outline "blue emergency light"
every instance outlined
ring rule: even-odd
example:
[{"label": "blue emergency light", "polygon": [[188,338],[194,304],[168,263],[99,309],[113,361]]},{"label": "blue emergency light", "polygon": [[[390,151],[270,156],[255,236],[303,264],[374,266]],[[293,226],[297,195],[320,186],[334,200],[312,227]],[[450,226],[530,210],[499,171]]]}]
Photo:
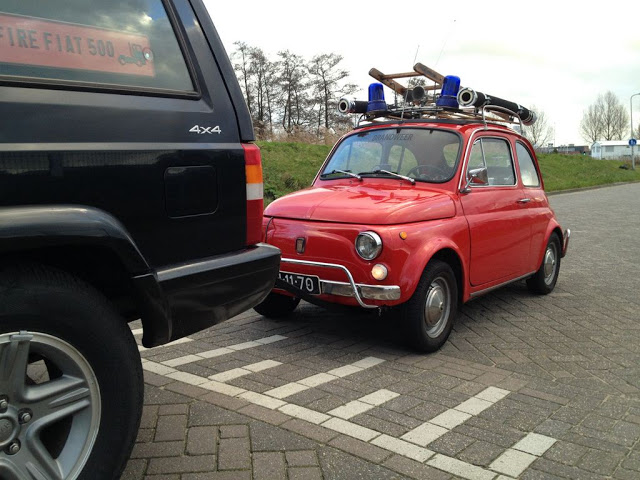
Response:
[{"label": "blue emergency light", "polygon": [[381,83],[373,83],[369,85],[368,92],[368,97],[369,99],[367,108],[367,112],[376,111],[382,111],[387,110],[387,106],[384,95],[383,86]]},{"label": "blue emergency light", "polygon": [[460,108],[457,99],[458,92],[460,88],[460,77],[449,75],[444,78],[440,96],[436,102],[436,106],[448,108]]}]

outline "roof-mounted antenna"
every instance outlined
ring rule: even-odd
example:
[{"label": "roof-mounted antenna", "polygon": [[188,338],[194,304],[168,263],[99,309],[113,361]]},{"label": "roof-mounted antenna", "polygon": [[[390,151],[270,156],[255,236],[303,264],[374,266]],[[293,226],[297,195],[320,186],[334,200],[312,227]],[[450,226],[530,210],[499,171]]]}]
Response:
[{"label": "roof-mounted antenna", "polygon": [[[403,121],[403,117],[407,102],[409,94],[409,88],[407,88],[405,94],[403,102],[403,105],[400,119],[401,123]],[[418,44],[414,58],[413,64],[415,64],[417,60],[418,52],[419,54],[420,45]]]}]

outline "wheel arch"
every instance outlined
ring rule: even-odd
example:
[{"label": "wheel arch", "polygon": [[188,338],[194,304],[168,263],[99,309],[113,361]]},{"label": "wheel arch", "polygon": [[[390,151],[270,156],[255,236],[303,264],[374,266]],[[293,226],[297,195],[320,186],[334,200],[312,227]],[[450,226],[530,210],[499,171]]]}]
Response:
[{"label": "wheel arch", "polygon": [[34,264],[48,266],[64,271],[85,281],[104,295],[127,322],[141,317],[144,331],[143,343],[148,347],[168,342],[171,336],[171,323],[163,294],[154,274],[123,225],[108,213],[95,208],[70,206],[0,208],[0,267],[4,267]]}]

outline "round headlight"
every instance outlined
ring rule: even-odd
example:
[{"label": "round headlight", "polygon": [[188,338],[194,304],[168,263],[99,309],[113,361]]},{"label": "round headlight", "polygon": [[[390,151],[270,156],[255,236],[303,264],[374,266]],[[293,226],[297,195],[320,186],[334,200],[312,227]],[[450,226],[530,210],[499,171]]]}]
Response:
[{"label": "round headlight", "polygon": [[375,232],[367,231],[368,232],[363,232],[358,235],[355,242],[355,247],[359,256],[366,260],[373,260],[379,255],[382,249],[382,241],[379,235]]}]

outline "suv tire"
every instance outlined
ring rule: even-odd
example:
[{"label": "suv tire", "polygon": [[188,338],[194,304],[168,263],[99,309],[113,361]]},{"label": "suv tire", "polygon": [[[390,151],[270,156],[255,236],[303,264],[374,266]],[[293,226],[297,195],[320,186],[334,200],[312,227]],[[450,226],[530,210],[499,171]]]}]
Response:
[{"label": "suv tire", "polygon": [[[0,273],[0,392],[5,397],[4,408],[0,413],[6,425],[13,425],[13,432],[0,438],[6,445],[0,452],[0,477],[32,478],[29,469],[36,468],[43,478],[86,479],[107,479],[118,478],[125,466],[134,443],[139,425],[143,402],[143,383],[141,362],[136,343],[127,324],[112,308],[102,295],[79,279],[61,271],[37,266],[6,268]],[[24,412],[29,412],[30,418],[25,422]],[[58,405],[51,407],[53,399]]]}]

